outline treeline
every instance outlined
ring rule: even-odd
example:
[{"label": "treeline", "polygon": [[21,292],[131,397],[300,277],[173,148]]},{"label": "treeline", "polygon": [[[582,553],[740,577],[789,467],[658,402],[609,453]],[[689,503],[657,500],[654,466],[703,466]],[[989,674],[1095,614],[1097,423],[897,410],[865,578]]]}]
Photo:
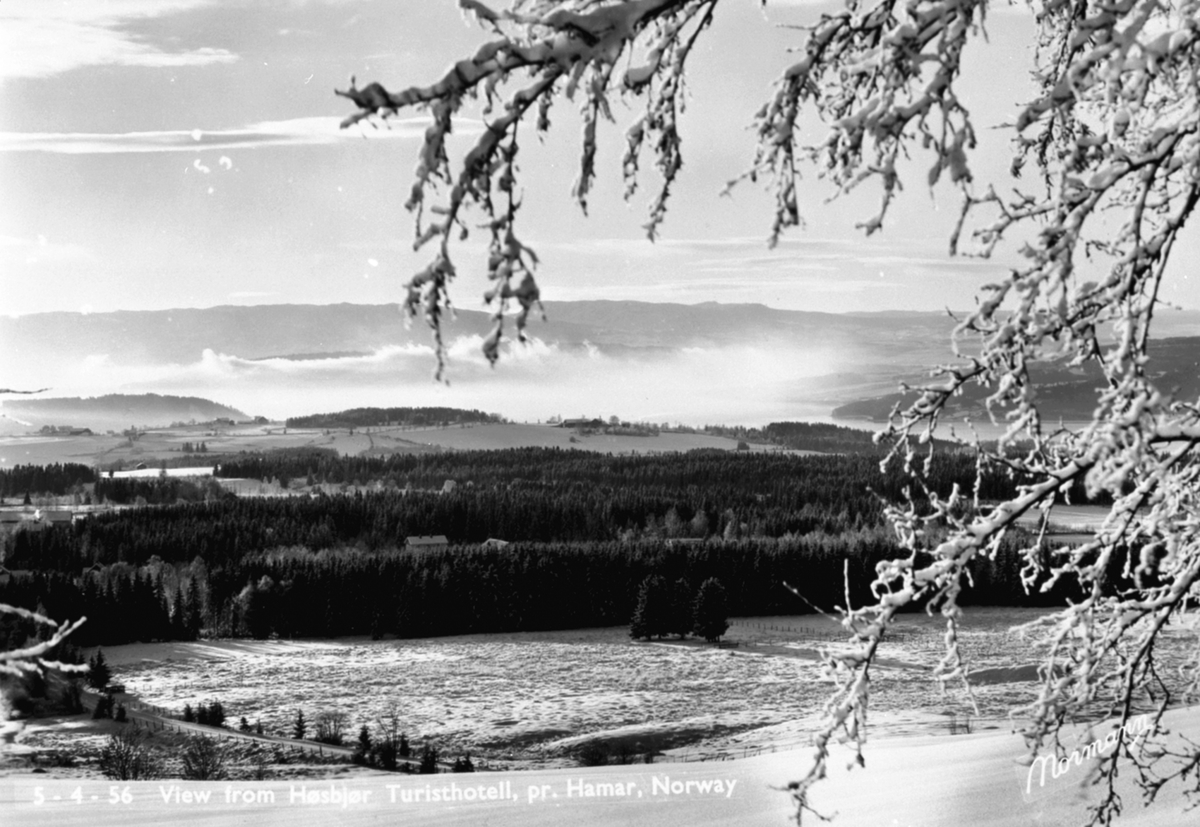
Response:
[{"label": "treeline", "polygon": [[286,427],[305,428],[351,428],[393,425],[412,426],[431,426],[453,424],[502,422],[503,418],[497,414],[490,414],[474,409],[470,410],[447,407],[400,407],[386,408],[369,407],[350,409],[346,411],[291,417],[286,420]]},{"label": "treeline", "polygon": [[102,475],[95,483],[93,498],[94,503],[154,505],[164,505],[220,499],[229,499],[235,496],[221,488],[220,484],[212,478],[160,477],[136,477],[114,478]]},{"label": "treeline", "polygon": [[[302,546],[315,550],[352,546],[368,550],[396,548],[410,535],[445,534],[452,543],[480,543],[490,538],[547,543],[761,537],[854,531],[882,524],[883,498],[898,500],[908,480],[898,471],[880,475],[876,461],[866,456],[793,456],[710,451],[662,457],[606,457],[584,452],[521,448],[513,451],[397,456],[385,458],[316,458],[314,473],[324,478],[352,474],[389,483],[379,490],[332,496],[263,498],[240,498],[218,492],[216,482],[198,483],[170,478],[101,481],[96,484],[97,497],[124,503],[137,498],[163,506],[98,514],[69,526],[16,533],[6,540],[8,568],[42,568],[65,571],[120,562],[142,565],[155,556],[168,562],[185,562],[198,555],[217,565],[281,546]],[[252,477],[282,477],[303,467],[304,457],[263,455],[222,465],[222,473]],[[933,461],[927,483],[944,494],[955,484],[969,490],[975,469],[970,457],[948,456]],[[986,483],[984,496],[1011,495],[1011,484],[999,476]],[[446,477],[457,477],[461,483],[450,493],[439,492]]]},{"label": "treeline", "polygon": [[[40,611],[57,619],[89,618],[73,639],[86,646],[204,636],[313,637],[372,634],[408,637],[620,625],[630,622],[640,585],[651,574],[694,590],[710,578],[718,578],[725,588],[730,616],[803,613],[816,606],[829,610],[845,599],[848,573],[850,601],[857,606],[873,600],[870,589],[877,563],[898,553],[890,530],[871,529],[779,539],[748,539],[683,546],[664,543],[513,544],[505,548],[455,547],[438,552],[278,549],[215,565],[198,558],[174,565],[156,559],[140,566],[117,564],[95,567],[81,576],[48,570],[13,576],[0,587],[0,601]],[[1006,540],[994,560],[979,557],[973,567],[973,583],[964,585],[963,602],[990,605],[1050,605],[1072,595],[1067,580],[1048,594],[1026,594],[1019,581],[1018,541]],[[10,639],[24,621],[6,620]],[[782,584],[795,586],[803,601]]]},{"label": "treeline", "polygon": [[[857,453],[884,454],[891,448],[891,442],[875,443],[873,431],[823,423],[790,422],[772,422],[762,429],[762,437],[768,441],[794,450],[808,450],[829,453]],[[934,439],[933,444],[939,450],[963,450],[963,446],[949,441]]]},{"label": "treeline", "polygon": [[[770,495],[785,487],[802,491],[806,501],[827,504],[848,499],[872,499],[869,488],[887,497],[899,497],[908,480],[896,467],[881,475],[877,456],[799,456],[700,449],[681,454],[612,456],[573,449],[551,448],[515,448],[511,449],[389,455],[385,457],[341,456],[328,449],[240,454],[223,460],[216,475],[227,478],[301,479],[307,484],[382,484],[421,489],[440,488],[446,479],[479,487],[539,488],[556,489],[564,485],[602,486],[615,489],[644,486],[674,489],[726,490],[732,495]],[[976,464],[973,454],[936,454],[926,479],[932,488],[947,494],[954,483],[969,491],[974,483]],[[1003,471],[985,472],[981,496],[988,500],[1008,495],[1015,489]]]},{"label": "treeline", "polygon": [[76,463],[57,463],[50,465],[17,465],[10,469],[0,469],[0,497],[11,497],[22,496],[27,493],[34,495],[42,494],[63,495],[71,492],[74,487],[95,481],[96,473],[91,467]]}]

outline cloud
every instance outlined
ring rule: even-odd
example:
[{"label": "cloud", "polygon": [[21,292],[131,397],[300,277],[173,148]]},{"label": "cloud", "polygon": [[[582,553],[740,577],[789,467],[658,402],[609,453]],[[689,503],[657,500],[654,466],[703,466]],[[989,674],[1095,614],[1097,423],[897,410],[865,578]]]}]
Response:
[{"label": "cloud", "polygon": [[109,0],[103,3],[53,3],[42,0],[6,0],[0,7],[0,79],[46,77],[93,65],[117,65],[147,67],[173,67],[196,66],[235,62],[239,57],[228,50],[206,46],[182,50],[169,50],[136,34],[134,28],[137,22],[212,4],[212,0]]},{"label": "cloud", "polygon": [[59,364],[43,363],[26,368],[65,396],[148,392],[204,396],[256,413],[282,417],[314,412],[314,400],[336,398],[341,406],[442,405],[498,411],[516,419],[544,419],[553,414],[602,413],[655,421],[760,423],[781,419],[824,415],[831,405],[821,402],[821,376],[837,371],[849,357],[844,347],[773,344],[695,348],[619,356],[591,347],[563,347],[534,338],[526,345],[505,342],[503,360],[494,369],[482,355],[480,336],[461,336],[448,343],[450,385],[433,381],[433,349],[426,344],[389,345],[368,354],[320,359],[292,360],[281,358],[254,360],[206,349],[184,364],[123,364],[101,353]]},{"label": "cloud", "polygon": [[87,248],[76,243],[52,241],[42,234],[33,239],[28,239],[9,236],[0,236],[0,262],[21,263],[32,265],[47,263],[62,264],[94,262],[96,256]]},{"label": "cloud", "polygon": [[[252,148],[268,146],[300,146],[345,144],[350,141],[361,140],[365,133],[376,139],[420,139],[428,125],[427,118],[389,119],[390,127],[369,131],[339,128],[339,118],[316,116],[258,123],[235,129],[213,130],[186,129],[121,133],[56,133],[0,132],[0,152],[45,152],[67,154],[98,154],[164,152],[196,152],[208,149]],[[455,125],[456,133],[467,134],[480,131],[478,124],[467,122]]]}]

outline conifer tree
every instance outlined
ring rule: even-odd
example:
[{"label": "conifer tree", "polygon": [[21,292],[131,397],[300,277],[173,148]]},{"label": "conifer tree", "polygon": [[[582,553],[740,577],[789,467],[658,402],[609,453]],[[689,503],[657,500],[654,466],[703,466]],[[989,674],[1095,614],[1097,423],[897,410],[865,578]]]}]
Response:
[{"label": "conifer tree", "polygon": [[680,578],[670,587],[670,620],[668,632],[676,635],[681,639],[686,638],[693,628],[694,624],[693,619],[692,592],[686,578]]},{"label": "conifer tree", "polygon": [[373,745],[369,729],[367,725],[363,724],[360,729],[354,752],[352,756],[352,761],[357,764],[364,764],[369,763],[373,752]]},{"label": "conifer tree", "polygon": [[296,740],[304,740],[306,735],[307,727],[302,710],[298,710],[293,727],[292,737]]},{"label": "conifer tree", "polygon": [[648,640],[653,637],[662,637],[672,631],[670,597],[665,581],[660,575],[649,575],[643,581],[639,589],[638,600],[630,625],[630,637]]},{"label": "conifer tree", "polygon": [[438,772],[438,750],[426,741],[422,748],[418,773],[421,774],[434,774]]},{"label": "conifer tree", "polygon": [[98,649],[96,653],[90,658],[88,663],[89,669],[87,680],[88,685],[97,690],[101,690],[109,684],[111,677],[111,671],[105,659],[102,649]]},{"label": "conifer tree", "polygon": [[694,606],[694,632],[709,642],[716,642],[725,634],[729,626],[727,619],[728,611],[728,602],[725,590],[718,578],[709,578],[703,582],[697,594]]}]

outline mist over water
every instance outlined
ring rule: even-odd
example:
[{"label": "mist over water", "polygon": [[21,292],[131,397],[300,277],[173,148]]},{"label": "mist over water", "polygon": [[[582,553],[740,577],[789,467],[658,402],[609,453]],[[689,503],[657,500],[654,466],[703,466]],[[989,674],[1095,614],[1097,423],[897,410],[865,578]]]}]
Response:
[{"label": "mist over water", "polygon": [[563,347],[538,340],[508,346],[494,368],[483,358],[479,336],[464,336],[449,344],[445,383],[434,380],[436,361],[432,347],[424,345],[388,346],[366,355],[302,360],[280,358],[256,360],[205,350],[196,361],[184,364],[121,364],[101,354],[53,367],[43,364],[20,380],[53,387],[44,396],[96,396],[112,393],[152,393],[202,397],[271,419],[369,406],[445,406],[480,409],[518,421],[541,421],[553,416],[617,416],[627,420],[688,424],[764,424],[771,421],[827,419],[833,404],[822,396],[819,377],[839,370],[839,355],[833,348],[749,346],[677,349],[614,355],[592,347]]}]

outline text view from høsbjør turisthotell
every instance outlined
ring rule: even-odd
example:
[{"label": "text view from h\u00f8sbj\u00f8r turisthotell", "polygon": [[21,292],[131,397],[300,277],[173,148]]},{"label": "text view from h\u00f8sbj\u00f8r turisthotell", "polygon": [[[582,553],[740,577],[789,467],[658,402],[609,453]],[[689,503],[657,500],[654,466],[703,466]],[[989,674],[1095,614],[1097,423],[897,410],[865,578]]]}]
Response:
[{"label": "text view from h\u00f8sbj\u00f8r turisthotell", "polygon": [[250,809],[279,807],[349,809],[370,809],[495,803],[568,805],[577,802],[695,799],[731,800],[745,788],[744,780],[730,776],[698,777],[686,771],[643,773],[585,773],[529,779],[498,776],[434,776],[344,781],[230,782],[147,781],[114,783],[55,780],[33,783],[14,781],[13,803],[43,810],[55,808],[87,809],[194,808]]}]

